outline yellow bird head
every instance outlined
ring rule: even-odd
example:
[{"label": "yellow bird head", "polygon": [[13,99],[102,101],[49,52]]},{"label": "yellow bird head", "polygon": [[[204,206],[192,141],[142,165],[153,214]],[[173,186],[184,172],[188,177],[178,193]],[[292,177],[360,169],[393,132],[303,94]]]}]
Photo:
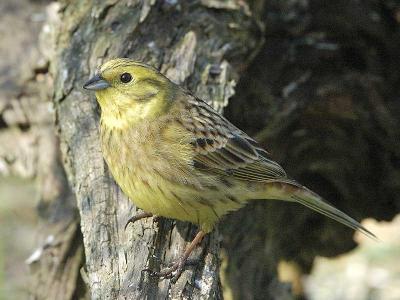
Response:
[{"label": "yellow bird head", "polygon": [[86,89],[95,91],[97,99],[102,109],[102,117],[103,121],[108,123],[107,125],[114,127],[121,127],[144,119],[149,120],[153,119],[165,112],[172,101],[177,90],[176,86],[156,69],[143,63],[124,58],[117,58],[109,61],[102,65],[98,74],[91,78],[83,87]]}]

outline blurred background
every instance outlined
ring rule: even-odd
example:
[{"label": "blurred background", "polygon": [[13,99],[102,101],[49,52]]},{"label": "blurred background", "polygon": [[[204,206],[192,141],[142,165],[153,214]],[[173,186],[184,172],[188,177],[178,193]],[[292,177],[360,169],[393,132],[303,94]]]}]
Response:
[{"label": "blurred background", "polygon": [[[291,176],[319,193],[342,210],[359,220],[382,241],[377,243],[303,208],[287,203],[254,203],[227,218],[226,225],[222,229],[224,250],[230,263],[224,267],[228,280],[241,284],[224,287],[225,299],[250,299],[241,294],[246,288],[260,284],[257,280],[266,274],[241,275],[255,263],[277,271],[280,282],[286,283],[291,298],[302,299],[400,299],[400,5],[398,1],[266,0],[248,2],[253,18],[260,24],[262,45],[240,76],[236,91],[224,113],[232,122],[262,143],[285,168]],[[0,299],[27,299],[32,290],[41,286],[47,279],[35,265],[48,245],[53,245],[52,236],[71,229],[69,221],[55,227],[50,225],[66,219],[71,220],[76,213],[74,204],[61,205],[53,199],[73,199],[67,186],[54,123],[55,115],[51,104],[52,78],[48,75],[50,54],[54,49],[42,46],[54,38],[51,25],[60,7],[58,2],[25,0],[0,1]],[[83,263],[79,237],[71,233],[71,239],[78,239],[71,251],[76,251],[76,271]],[[239,231],[250,232],[246,240],[234,233]],[[49,260],[55,272],[61,263]],[[74,291],[70,299],[85,298]],[[272,281],[267,289],[275,289]],[[266,220],[255,225],[254,220]]]},{"label": "blurred background", "polygon": [[[32,100],[39,97],[34,87],[27,89],[28,82],[34,79],[32,67],[39,60],[38,37],[46,16],[45,8],[48,3],[35,1],[21,1],[1,1],[0,6],[0,299],[28,299],[29,279],[29,268],[25,262],[36,246],[38,219],[36,208],[39,202],[39,191],[37,178],[38,172],[38,132],[37,127],[47,122],[47,119],[38,120],[43,116],[34,113],[28,118],[25,113],[35,111],[38,107],[38,103]],[[37,115],[38,119],[32,121]],[[46,103],[45,99],[40,103]]]}]

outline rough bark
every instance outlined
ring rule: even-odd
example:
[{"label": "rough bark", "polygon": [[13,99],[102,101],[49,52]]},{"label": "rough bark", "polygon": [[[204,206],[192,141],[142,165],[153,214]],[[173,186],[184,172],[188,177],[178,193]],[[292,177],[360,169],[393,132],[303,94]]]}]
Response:
[{"label": "rough bark", "polygon": [[225,4],[205,0],[201,1],[109,1],[105,2],[77,1],[62,5],[57,35],[57,57],[50,63],[55,79],[55,91],[53,100],[56,108],[58,128],[69,181],[74,189],[80,214],[86,259],[87,282],[92,299],[161,299],[166,298],[221,299],[218,252],[219,248],[218,232],[211,233],[193,255],[199,262],[184,272],[176,284],[150,277],[143,269],[148,268],[159,270],[163,262],[171,262],[179,256],[196,231],[195,226],[164,220],[157,222],[149,220],[138,222],[124,231],[125,220],[137,212],[130,201],[123,195],[110,176],[101,154],[98,133],[99,110],[93,96],[82,90],[82,84],[96,71],[96,67],[110,57],[129,57],[144,61],[158,68],[172,80],[187,87],[221,111],[233,93],[239,70],[243,69],[260,41],[260,31],[253,20],[245,3],[240,1],[229,1]]},{"label": "rough bark", "polygon": [[[161,263],[175,259],[193,236],[195,229],[183,224],[163,220],[159,223],[141,222],[123,231],[124,221],[136,211],[113,182],[101,157],[97,131],[98,108],[92,95],[84,93],[80,86],[95,72],[95,67],[109,57],[126,56],[143,60],[158,67],[175,81],[186,86],[221,110],[230,96],[236,93],[225,111],[231,121],[258,139],[284,166],[292,177],[309,186],[339,207],[358,219],[368,216],[388,219],[400,210],[398,195],[400,191],[399,106],[399,5],[394,1],[264,1],[249,1],[253,7],[252,15],[242,1],[97,1],[78,1],[48,6],[47,23],[40,38],[44,60],[38,53],[37,45],[27,58],[28,45],[35,44],[40,26],[26,26],[29,11],[37,12],[38,8],[18,10],[13,7],[25,5],[20,0],[1,3],[1,12],[23,11],[23,15],[8,14],[0,20],[10,28],[5,35],[20,41],[18,46],[2,41],[1,55],[9,59],[0,61],[0,173],[40,178],[41,193],[38,247],[30,258],[32,269],[31,294],[38,299],[74,299],[84,297],[90,288],[92,298],[182,298],[217,298],[221,296],[218,278],[219,233],[213,233],[195,255],[202,263],[189,269],[174,287],[167,281],[158,282],[139,272],[146,267],[159,268]],[[293,204],[264,202],[252,204],[228,217],[220,227],[224,240],[222,280],[225,287],[224,295],[237,299],[290,299],[290,286],[279,284],[276,275],[276,265],[280,259],[294,260],[306,273],[310,268],[315,255],[336,255],[353,247],[350,230]],[[50,97],[57,108],[56,121],[63,148],[63,160],[58,152],[59,142],[52,129],[52,110],[48,109]],[[83,241],[75,206],[76,200],[81,214],[86,257],[83,253]],[[257,50],[258,54],[249,68],[244,68]],[[257,25],[260,20],[266,25],[262,35]],[[264,37],[266,42],[260,51],[259,44]],[[46,69],[49,61],[51,72]]]}]

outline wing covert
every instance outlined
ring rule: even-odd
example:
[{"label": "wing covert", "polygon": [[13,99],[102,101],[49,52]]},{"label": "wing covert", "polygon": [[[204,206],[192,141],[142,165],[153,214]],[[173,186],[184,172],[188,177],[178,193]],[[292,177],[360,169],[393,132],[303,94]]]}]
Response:
[{"label": "wing covert", "polygon": [[206,172],[210,172],[223,175],[229,175],[241,180],[254,181],[262,181],[275,180],[281,178],[286,178],[286,174],[282,167],[277,163],[270,159],[268,152],[261,148],[258,143],[232,124],[226,119],[219,114],[211,107],[203,101],[192,96],[187,104],[186,110],[190,113],[183,117],[182,125],[194,134],[194,138],[191,143],[197,154],[194,158],[193,165],[198,169]]}]

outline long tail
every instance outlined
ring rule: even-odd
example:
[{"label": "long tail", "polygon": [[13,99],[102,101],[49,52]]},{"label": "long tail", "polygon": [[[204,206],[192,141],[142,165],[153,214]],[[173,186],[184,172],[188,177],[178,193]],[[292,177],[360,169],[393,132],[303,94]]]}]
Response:
[{"label": "long tail", "polygon": [[374,234],[364,227],[358,222],[349,216],[333,206],[324,201],[319,195],[315,193],[303,186],[294,181],[286,180],[288,181],[276,181],[269,183],[276,188],[273,194],[281,200],[292,201],[297,202],[315,211],[333,219],[355,230],[357,230],[374,240],[378,241],[378,238]]}]

